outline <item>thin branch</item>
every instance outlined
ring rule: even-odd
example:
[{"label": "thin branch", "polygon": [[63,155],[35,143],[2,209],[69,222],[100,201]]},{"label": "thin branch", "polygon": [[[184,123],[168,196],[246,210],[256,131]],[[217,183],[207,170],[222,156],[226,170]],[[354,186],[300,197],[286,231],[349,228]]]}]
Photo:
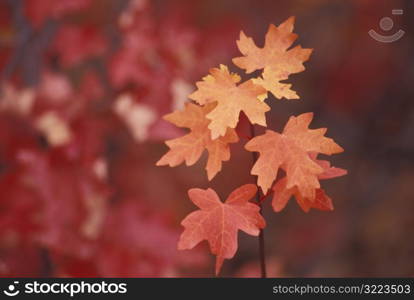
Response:
[{"label": "thin branch", "polygon": [[[258,237],[259,245],[259,257],[260,263],[261,275],[262,279],[267,277],[266,265],[265,254],[265,247],[264,230],[260,228],[260,232]],[[256,197],[257,197],[257,204],[259,205],[260,209],[260,213],[262,213],[262,203],[266,198],[269,194],[263,195],[260,189],[259,190]],[[255,132],[254,125],[250,124],[250,129],[252,138],[253,137],[255,137]],[[252,152],[253,161],[253,165],[257,160],[258,156],[257,152]]]}]

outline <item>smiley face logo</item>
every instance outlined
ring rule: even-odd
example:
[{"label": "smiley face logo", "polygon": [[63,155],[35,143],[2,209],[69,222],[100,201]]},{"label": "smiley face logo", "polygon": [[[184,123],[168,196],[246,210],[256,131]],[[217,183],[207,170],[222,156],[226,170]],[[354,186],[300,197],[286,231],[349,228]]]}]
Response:
[{"label": "smiley face logo", "polygon": [[3,291],[5,295],[13,297],[14,296],[18,295],[20,292],[20,291],[16,289],[16,285],[20,282],[18,281],[14,281],[13,284],[10,284],[7,289]]},{"label": "smiley face logo", "polygon": [[[376,32],[376,31],[372,29],[367,33],[374,39],[379,42],[386,43],[391,43],[396,41],[402,38],[402,37],[405,33],[404,31],[400,29],[395,33],[391,35],[383,35]],[[380,20],[379,25],[380,27],[384,32],[389,31],[394,27],[394,23],[392,19],[388,17],[384,17]],[[392,15],[401,15],[403,14],[403,10],[401,9],[396,9],[392,10]]]}]

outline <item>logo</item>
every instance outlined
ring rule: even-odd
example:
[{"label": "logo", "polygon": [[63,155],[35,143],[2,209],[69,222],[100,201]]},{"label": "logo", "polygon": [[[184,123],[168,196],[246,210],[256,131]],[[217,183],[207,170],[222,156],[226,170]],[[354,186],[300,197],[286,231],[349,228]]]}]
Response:
[{"label": "logo", "polygon": [[[367,33],[374,39],[379,42],[386,43],[391,43],[396,41],[402,38],[405,33],[404,31],[400,29],[395,33],[391,35],[383,35],[376,32],[376,31],[372,29]],[[394,23],[392,19],[389,17],[384,17],[380,20],[379,25],[380,27],[384,32],[389,31],[394,27]],[[403,15],[403,10],[401,9],[393,9],[392,12],[393,15]]]},{"label": "logo", "polygon": [[10,284],[7,289],[2,292],[8,296],[12,296],[10,297],[18,295],[20,292],[20,291],[16,289],[16,285],[20,282],[18,281],[14,281],[13,284]]}]

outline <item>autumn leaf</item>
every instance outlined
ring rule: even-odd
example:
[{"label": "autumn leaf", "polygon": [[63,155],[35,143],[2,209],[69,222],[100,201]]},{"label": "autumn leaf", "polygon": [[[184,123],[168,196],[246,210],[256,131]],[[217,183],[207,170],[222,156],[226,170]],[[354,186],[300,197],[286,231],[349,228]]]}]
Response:
[{"label": "autumn leaf", "polygon": [[297,117],[291,116],[284,129],[282,134],[269,130],[264,134],[251,139],[245,146],[248,151],[260,153],[259,158],[254,165],[250,174],[258,176],[258,184],[262,189],[265,194],[276,178],[280,167],[286,172],[288,189],[296,186],[303,197],[311,199],[315,199],[315,189],[321,188],[317,177],[325,171],[322,167],[309,156],[313,153],[320,153],[328,155],[342,152],[344,150],[331,139],[324,136],[327,130],[326,128],[314,129],[309,129],[308,127],[313,117],[313,113],[305,113]]},{"label": "autumn leaf", "polygon": [[259,212],[259,206],[248,201],[257,193],[257,187],[252,184],[247,184],[238,188],[231,193],[225,202],[221,202],[215,191],[211,189],[204,190],[200,189],[190,189],[188,194],[193,203],[201,209],[191,213],[181,223],[185,228],[180,238],[178,245],[178,249],[182,250],[187,249],[191,249],[204,240],[208,241],[212,253],[217,256],[216,261],[216,275],[219,273],[224,259],[230,259],[235,255],[238,246],[237,241],[238,229],[256,237],[259,233],[260,229],[265,227],[265,221]]},{"label": "autumn leaf", "polygon": [[252,38],[245,35],[243,31],[240,34],[240,38],[237,42],[238,48],[244,56],[232,59],[234,64],[250,73],[254,71],[263,69],[262,77],[252,79],[254,83],[260,85],[273,94],[276,98],[297,99],[299,98],[295,91],[291,90],[291,84],[281,83],[280,81],[288,79],[290,74],[301,72],[305,70],[303,63],[308,60],[312,52],[312,49],[303,49],[300,45],[293,48],[289,49],[297,38],[297,35],[293,33],[295,17],[291,17],[278,26],[271,24],[265,38],[265,44],[263,48],[258,48]]},{"label": "autumn leaf", "polygon": [[190,133],[184,136],[175,139],[169,140],[166,143],[170,150],[157,162],[157,166],[167,165],[174,167],[185,161],[187,166],[192,165],[197,162],[206,148],[209,154],[206,168],[209,181],[221,170],[223,161],[228,161],[230,157],[229,143],[234,143],[238,141],[238,137],[234,129],[229,128],[224,136],[214,140],[212,140],[210,131],[207,126],[211,122],[205,116],[213,110],[216,105],[215,103],[210,103],[202,107],[192,103],[187,103],[184,110],[174,112],[165,116],[164,119],[177,126],[191,129]]},{"label": "autumn leaf", "polygon": [[235,128],[238,123],[240,111],[243,111],[249,119],[251,123],[266,126],[265,112],[269,111],[271,108],[260,100],[266,93],[265,89],[249,80],[237,85],[240,80],[240,76],[230,73],[226,65],[220,65],[220,68],[214,68],[210,70],[211,75],[207,75],[203,80],[196,83],[198,89],[188,97],[202,105],[208,103],[217,102],[217,106],[206,116],[211,122],[208,127],[211,131],[212,140],[225,135],[227,128]]},{"label": "autumn leaf", "polygon": [[[287,203],[292,196],[295,197],[298,204],[302,209],[303,211],[308,212],[312,208],[325,211],[334,209],[331,198],[326,194],[324,190],[320,188],[316,189],[316,193],[314,199],[303,197],[296,186],[291,188],[287,188],[287,178],[285,177],[278,180],[272,189],[273,193],[272,205],[275,212],[279,212],[284,209]],[[347,174],[346,170],[339,168],[331,167],[329,162],[324,160],[316,160],[316,155],[314,160],[318,165],[322,167],[324,171],[318,177],[319,180],[324,179],[328,179],[337,177],[342,176]]]}]

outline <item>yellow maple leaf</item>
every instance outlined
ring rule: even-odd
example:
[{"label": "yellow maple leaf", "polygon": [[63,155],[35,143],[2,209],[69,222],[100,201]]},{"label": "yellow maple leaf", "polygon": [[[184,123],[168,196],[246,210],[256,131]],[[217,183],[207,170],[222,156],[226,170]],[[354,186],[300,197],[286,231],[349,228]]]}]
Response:
[{"label": "yellow maple leaf", "polygon": [[212,140],[225,135],[228,128],[234,128],[238,125],[240,111],[244,112],[252,124],[258,124],[266,127],[265,113],[271,108],[260,100],[266,92],[264,88],[253,83],[253,81],[249,80],[237,85],[240,80],[240,76],[229,72],[228,67],[220,64],[220,68],[214,68],[210,70],[210,75],[204,77],[202,81],[197,82],[197,90],[188,97],[202,105],[208,103],[217,102],[217,106],[206,116],[212,122],[207,126],[211,131]]},{"label": "yellow maple leaf", "polygon": [[207,125],[211,122],[205,116],[215,108],[216,103],[210,103],[202,107],[192,103],[187,103],[183,111],[176,111],[165,116],[164,119],[179,127],[188,128],[192,131],[181,137],[166,141],[167,146],[171,149],[155,164],[158,166],[167,165],[174,167],[185,161],[187,166],[195,164],[199,159],[204,151],[207,150],[209,155],[206,167],[209,181],[221,170],[223,161],[228,161],[230,157],[229,143],[234,143],[238,141],[238,137],[234,129],[228,128],[224,136],[217,139],[213,140]]},{"label": "yellow maple leaf", "polygon": [[300,45],[293,48],[289,49],[297,38],[297,35],[293,33],[295,17],[291,17],[278,26],[271,24],[265,38],[265,44],[263,48],[258,48],[252,38],[246,36],[243,31],[240,34],[240,38],[237,42],[238,48],[244,56],[233,58],[233,63],[239,67],[246,70],[247,73],[263,69],[262,76],[253,80],[254,83],[260,85],[273,94],[276,98],[280,99],[284,98],[289,99],[297,99],[300,97],[291,88],[291,84],[281,83],[280,81],[288,79],[290,74],[301,72],[305,70],[303,63],[308,60],[312,52],[312,49],[303,49]]}]

